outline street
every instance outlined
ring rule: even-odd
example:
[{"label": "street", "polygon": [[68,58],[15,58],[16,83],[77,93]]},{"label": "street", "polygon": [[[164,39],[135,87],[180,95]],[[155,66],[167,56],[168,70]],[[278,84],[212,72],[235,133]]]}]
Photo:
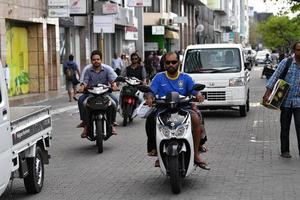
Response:
[{"label": "street", "polygon": [[[223,200],[288,200],[299,199],[300,193],[300,162],[294,125],[291,125],[291,159],[284,159],[279,156],[279,134],[280,130],[279,117],[279,111],[267,109],[259,104],[265,90],[266,79],[260,79],[262,66],[254,66],[251,71],[250,90],[250,110],[246,117],[240,117],[238,111],[203,111],[208,138],[206,145],[209,150],[207,154],[201,154],[211,167],[211,171],[206,171],[199,168],[190,176],[184,179],[182,191],[179,195],[172,194],[168,178],[161,174],[160,169],[154,167],[155,158],[146,156],[146,135],[144,129],[144,119],[135,118],[133,122],[126,127],[117,127],[118,136],[112,136],[109,140],[104,142],[104,150],[103,154],[97,154],[96,143],[80,138],[81,129],[75,128],[79,121],[79,115],[76,102],[67,103],[67,96],[47,101],[41,104],[51,104],[54,112],[53,116],[53,128],[50,165],[45,165],[45,177],[43,190],[39,194],[33,195],[27,195],[22,180],[17,179],[13,181],[12,187],[7,190],[0,199],[4,200],[15,199],[50,200],[55,199],[59,200],[66,199],[78,200],[115,199],[129,200],[134,199],[180,199]],[[120,115],[118,115],[118,123],[122,124]]]}]

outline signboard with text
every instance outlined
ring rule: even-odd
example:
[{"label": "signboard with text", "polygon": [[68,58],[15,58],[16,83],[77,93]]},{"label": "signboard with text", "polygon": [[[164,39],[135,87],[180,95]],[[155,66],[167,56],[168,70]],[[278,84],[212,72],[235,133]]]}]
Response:
[{"label": "signboard with text", "polygon": [[138,31],[136,27],[132,26],[130,27],[125,27],[125,40],[138,40]]},{"label": "signboard with text", "polygon": [[102,15],[100,16],[94,16],[93,19],[93,27],[94,33],[102,33],[100,32],[107,33],[115,33],[115,23],[114,18],[115,20],[115,15]]},{"label": "signboard with text", "polygon": [[48,0],[48,17],[69,17],[69,0]]},{"label": "signboard with text", "polygon": [[117,4],[106,2],[108,3],[103,4],[103,14],[114,14],[118,13],[119,9],[118,5]]},{"label": "signboard with text", "polygon": [[165,33],[165,27],[163,26],[152,26],[152,35],[164,35]]},{"label": "signboard with text", "polygon": [[150,0],[128,0],[128,7],[149,7],[147,6],[151,7],[152,5],[152,1]]},{"label": "signboard with text", "polygon": [[70,2],[70,14],[86,14],[87,12],[87,0],[69,0]]}]

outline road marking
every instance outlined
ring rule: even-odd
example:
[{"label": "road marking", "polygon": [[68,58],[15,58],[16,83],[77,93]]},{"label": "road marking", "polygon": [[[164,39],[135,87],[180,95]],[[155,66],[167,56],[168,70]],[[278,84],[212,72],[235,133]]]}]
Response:
[{"label": "road marking", "polygon": [[250,102],[250,107],[261,107],[262,106],[260,102]]},{"label": "road marking", "polygon": [[76,109],[78,109],[78,105],[71,105],[73,106],[69,106],[61,108],[60,108],[53,110],[50,111],[51,114],[54,115],[62,113],[68,111]]}]

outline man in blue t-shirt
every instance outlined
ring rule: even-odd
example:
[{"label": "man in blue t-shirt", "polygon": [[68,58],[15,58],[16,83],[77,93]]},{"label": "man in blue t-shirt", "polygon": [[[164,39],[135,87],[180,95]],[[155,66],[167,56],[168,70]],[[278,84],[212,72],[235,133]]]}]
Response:
[{"label": "man in blue t-shirt", "polygon": [[[164,96],[171,92],[175,91],[182,95],[187,96],[190,92],[194,95],[199,102],[202,102],[204,99],[200,92],[194,91],[192,90],[194,83],[192,79],[188,74],[178,72],[180,62],[178,54],[171,52],[165,55],[165,65],[166,71],[158,73],[153,79],[150,87],[153,93],[148,94],[146,99],[146,103],[150,106],[152,106],[154,94],[160,97]],[[198,113],[199,111],[195,105],[189,109],[191,116],[193,137],[194,141],[194,162],[201,168],[209,170],[209,168],[204,160],[202,160],[198,152],[203,128],[201,122],[202,121],[200,116]],[[148,155],[152,156],[156,154],[155,131],[156,122],[156,118],[157,112],[153,112],[147,117],[146,124],[146,132],[148,137],[147,146],[148,151]],[[159,165],[157,160],[155,166]]]}]

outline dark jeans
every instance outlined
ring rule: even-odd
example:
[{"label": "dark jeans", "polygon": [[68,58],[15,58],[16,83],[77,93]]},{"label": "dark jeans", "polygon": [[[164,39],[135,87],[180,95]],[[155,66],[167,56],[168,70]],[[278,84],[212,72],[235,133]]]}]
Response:
[{"label": "dark jeans", "polygon": [[[85,99],[90,95],[88,94],[83,94],[79,97],[78,102],[78,106],[80,115],[80,119],[86,124],[88,124],[89,118],[88,119],[89,115],[88,112],[84,105],[84,103]],[[116,120],[116,116],[117,102],[114,100],[117,99],[114,95],[110,93],[109,96],[110,97],[112,102],[107,111],[107,117],[110,123],[115,121]]]},{"label": "dark jeans", "polygon": [[290,152],[289,143],[289,137],[290,127],[292,115],[294,115],[294,120],[297,137],[299,154],[300,154],[300,146],[299,148],[300,142],[300,108],[281,108],[280,120],[281,128],[280,136],[281,144],[281,153]]}]

